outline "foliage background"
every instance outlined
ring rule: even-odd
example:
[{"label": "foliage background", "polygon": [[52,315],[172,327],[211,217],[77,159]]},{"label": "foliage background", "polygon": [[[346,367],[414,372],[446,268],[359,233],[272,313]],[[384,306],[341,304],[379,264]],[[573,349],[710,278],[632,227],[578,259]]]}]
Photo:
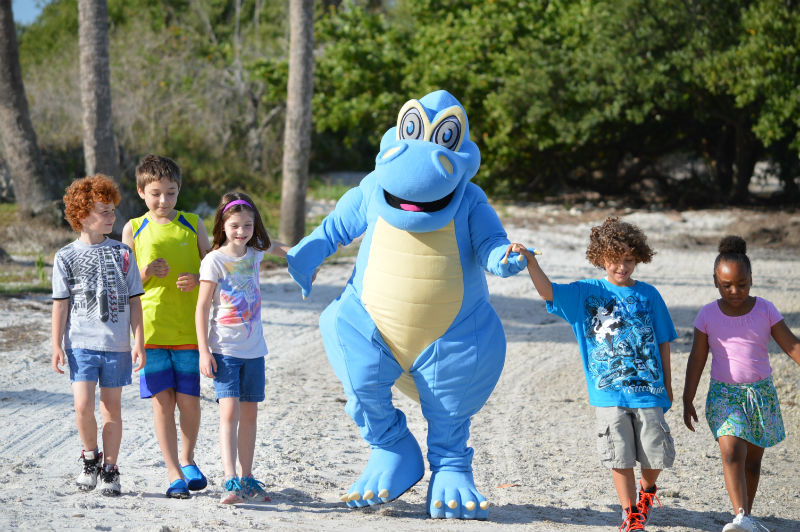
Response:
[{"label": "foliage background", "polygon": [[[312,172],[319,175],[338,170],[371,171],[382,133],[392,125],[403,102],[443,87],[455,95],[468,111],[471,135],[482,151],[482,166],[475,180],[497,198],[530,199],[566,198],[575,193],[622,197],[629,204],[664,203],[679,207],[766,201],[747,192],[757,161],[766,161],[766,174],[782,180],[783,192],[767,201],[797,204],[800,142],[800,2],[793,0],[479,0],[402,0],[385,1],[317,1],[314,118]],[[179,206],[193,208],[202,201],[212,205],[229,188],[244,188],[269,203],[278,201],[288,53],[287,2],[256,0],[109,0],[114,118],[124,171],[130,177],[139,158],[152,151],[175,158],[183,168],[186,181]],[[53,0],[34,23],[19,28],[20,54],[33,122],[47,159],[64,181],[83,175],[76,0]]]}]

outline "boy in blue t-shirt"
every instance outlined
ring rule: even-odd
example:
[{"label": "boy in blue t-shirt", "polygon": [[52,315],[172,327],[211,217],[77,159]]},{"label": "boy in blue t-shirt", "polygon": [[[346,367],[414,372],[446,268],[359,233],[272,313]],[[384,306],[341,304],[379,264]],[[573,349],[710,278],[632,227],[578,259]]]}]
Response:
[{"label": "boy in blue t-shirt", "polygon": [[[596,407],[598,440],[597,445],[602,463],[611,469],[614,483],[623,511],[622,531],[643,530],[655,498],[657,478],[662,468],[672,467],[675,454],[673,441],[664,417],[672,402],[670,343],[677,335],[667,308],[658,291],[652,285],[630,278],[637,263],[649,263],[654,253],[646,242],[646,235],[637,227],[611,216],[601,225],[592,228],[586,256],[592,264],[606,271],[607,278],[582,280],[568,284],[552,283],[540,267],[534,255],[521,244],[511,244],[508,250],[523,254],[528,259],[528,270],[536,290],[546,302],[548,312],[559,316],[570,323],[579,345],[591,404]],[[641,478],[638,491],[635,482],[634,467],[637,460],[641,465]]]}]

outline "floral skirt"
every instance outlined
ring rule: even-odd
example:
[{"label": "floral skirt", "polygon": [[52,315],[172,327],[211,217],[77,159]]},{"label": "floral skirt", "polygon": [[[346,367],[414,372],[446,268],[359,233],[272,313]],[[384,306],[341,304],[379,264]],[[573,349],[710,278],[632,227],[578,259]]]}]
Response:
[{"label": "floral skirt", "polygon": [[753,383],[731,384],[711,379],[706,404],[706,418],[715,439],[728,435],[740,438],[760,447],[770,447],[785,439],[785,431],[776,390],[770,377]]}]

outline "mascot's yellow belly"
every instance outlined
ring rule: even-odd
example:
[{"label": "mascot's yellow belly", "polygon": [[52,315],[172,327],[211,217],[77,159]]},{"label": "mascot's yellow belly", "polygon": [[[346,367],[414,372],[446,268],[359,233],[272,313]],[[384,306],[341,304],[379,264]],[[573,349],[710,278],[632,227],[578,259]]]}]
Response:
[{"label": "mascot's yellow belly", "polygon": [[372,238],[367,265],[363,279],[362,301],[388,346],[405,372],[396,382],[397,388],[413,399],[419,398],[413,380],[407,372],[424,348],[443,335],[450,326],[461,308],[464,293],[461,262],[453,222],[441,229],[425,233],[407,232],[394,227],[378,217]]}]

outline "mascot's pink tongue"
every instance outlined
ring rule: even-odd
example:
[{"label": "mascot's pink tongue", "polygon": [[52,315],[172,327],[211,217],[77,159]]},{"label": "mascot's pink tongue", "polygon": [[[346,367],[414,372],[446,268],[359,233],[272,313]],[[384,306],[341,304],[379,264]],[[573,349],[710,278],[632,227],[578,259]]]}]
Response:
[{"label": "mascot's pink tongue", "polygon": [[415,205],[403,203],[401,203],[400,206],[401,209],[407,211],[419,212],[423,210],[421,207]]}]

